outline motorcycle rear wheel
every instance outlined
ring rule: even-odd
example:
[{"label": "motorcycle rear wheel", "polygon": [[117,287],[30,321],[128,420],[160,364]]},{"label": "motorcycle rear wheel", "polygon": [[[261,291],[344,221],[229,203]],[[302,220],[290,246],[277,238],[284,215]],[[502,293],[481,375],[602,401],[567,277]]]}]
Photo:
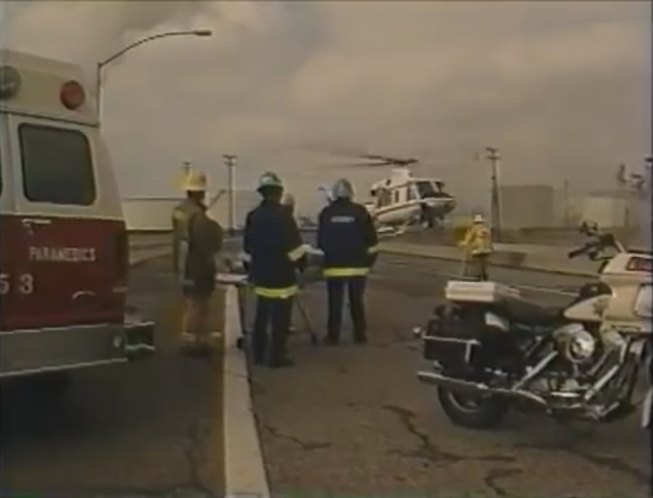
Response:
[{"label": "motorcycle rear wheel", "polygon": [[439,401],[445,413],[454,424],[467,428],[474,429],[489,429],[494,427],[500,423],[509,409],[509,404],[505,401],[492,397],[476,397],[452,391],[443,387],[437,387]]}]

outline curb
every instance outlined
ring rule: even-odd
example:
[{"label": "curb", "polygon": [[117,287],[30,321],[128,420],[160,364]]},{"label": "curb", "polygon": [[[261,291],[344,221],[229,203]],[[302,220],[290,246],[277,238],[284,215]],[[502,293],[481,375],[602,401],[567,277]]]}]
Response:
[{"label": "curb", "polygon": [[225,310],[225,337],[223,367],[223,399],[225,479],[225,498],[235,498],[249,496],[260,498],[270,498],[269,488],[251,397],[249,372],[245,353],[236,346],[241,333],[240,315],[238,308],[238,296],[236,286],[228,285],[226,289]]},{"label": "curb", "polygon": [[[569,276],[590,277],[596,277],[597,271],[555,269],[527,262],[529,256],[527,253],[507,252],[511,259],[521,259],[519,263],[514,263],[490,262],[490,266],[535,271]],[[427,259],[432,259],[461,262],[461,258],[446,255],[423,252],[418,252],[413,250],[389,247],[381,245],[380,252],[384,253],[415,257]]]}]

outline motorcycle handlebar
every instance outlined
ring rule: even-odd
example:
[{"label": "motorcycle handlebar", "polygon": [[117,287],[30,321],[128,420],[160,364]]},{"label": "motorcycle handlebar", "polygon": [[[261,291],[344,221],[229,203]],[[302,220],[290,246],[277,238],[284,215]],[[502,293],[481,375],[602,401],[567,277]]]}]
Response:
[{"label": "motorcycle handlebar", "polygon": [[571,259],[583,254],[590,253],[591,260],[596,260],[599,252],[609,247],[612,247],[621,252],[625,250],[612,234],[607,233],[603,234],[596,233],[591,235],[597,239],[592,241],[591,241],[579,248],[568,252],[568,258]]}]

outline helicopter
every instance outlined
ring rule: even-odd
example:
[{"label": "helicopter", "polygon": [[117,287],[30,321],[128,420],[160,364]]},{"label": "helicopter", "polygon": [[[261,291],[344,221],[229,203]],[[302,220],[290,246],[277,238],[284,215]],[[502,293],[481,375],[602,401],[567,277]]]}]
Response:
[{"label": "helicopter", "polygon": [[[369,189],[370,199],[364,204],[377,224],[379,232],[402,233],[410,226],[417,226],[421,228],[437,228],[442,226],[445,216],[452,212],[456,205],[456,200],[452,195],[445,191],[445,183],[441,179],[435,178],[414,176],[409,166],[418,164],[419,160],[412,157],[404,158],[369,153],[358,155],[357,158],[366,161],[350,165],[357,167],[391,167],[389,176],[373,183]],[[320,187],[321,191],[326,192],[328,199],[329,192],[324,187]]]}]

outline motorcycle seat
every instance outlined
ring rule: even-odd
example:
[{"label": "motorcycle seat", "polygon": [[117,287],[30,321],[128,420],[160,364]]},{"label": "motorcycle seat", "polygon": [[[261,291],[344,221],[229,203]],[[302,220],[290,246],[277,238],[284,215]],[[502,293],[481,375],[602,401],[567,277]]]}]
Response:
[{"label": "motorcycle seat", "polygon": [[522,299],[510,299],[503,304],[504,309],[510,320],[516,323],[531,326],[548,326],[553,325],[560,320],[560,309],[552,310]]}]

